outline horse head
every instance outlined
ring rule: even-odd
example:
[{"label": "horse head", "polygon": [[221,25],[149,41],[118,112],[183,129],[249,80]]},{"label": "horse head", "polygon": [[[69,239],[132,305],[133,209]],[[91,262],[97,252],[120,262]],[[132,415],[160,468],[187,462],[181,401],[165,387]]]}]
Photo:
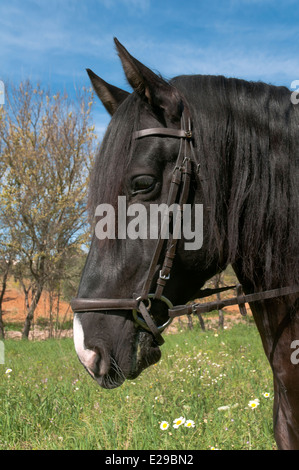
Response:
[{"label": "horse head", "polygon": [[[219,268],[219,258],[209,258],[196,239],[197,231],[204,230],[196,208],[202,206],[200,186],[195,170],[197,149],[192,146],[193,160],[190,164],[188,188],[184,196],[184,207],[189,207],[189,226],[178,236],[174,237],[174,227],[169,221],[179,220],[177,229],[182,227],[181,220],[168,213],[165,235],[161,241],[162,224],[159,208],[165,208],[171,186],[176,188],[176,194],[171,201],[180,213],[181,208],[177,201],[183,190],[174,179],[178,155],[182,163],[187,160],[184,152],[187,140],[191,141],[191,130],[182,129],[182,125],[190,126],[190,106],[183,93],[130,55],[116,39],[116,45],[126,77],[133,90],[131,94],[107,83],[90,70],[88,71],[94,90],[112,117],[92,172],[90,207],[95,219],[95,231],[79,288],[77,303],[75,301],[74,334],[75,347],[81,362],[94,379],[104,388],[113,388],[122,384],[124,380],[136,378],[144,369],[161,359],[160,333],[168,323],[168,307],[173,304],[186,302],[197,295],[200,288]],[[168,243],[169,256],[165,258],[169,236],[175,241],[176,251],[172,250],[172,243]],[[107,299],[106,305],[100,300],[101,309],[96,309],[94,299]],[[163,290],[163,296],[155,294],[159,280]],[[171,263],[171,276],[160,271],[169,267]],[[137,300],[143,300],[143,316]],[[182,123],[188,112],[189,122]],[[150,315],[145,318],[150,304]],[[201,243],[204,238],[201,232]]]}]

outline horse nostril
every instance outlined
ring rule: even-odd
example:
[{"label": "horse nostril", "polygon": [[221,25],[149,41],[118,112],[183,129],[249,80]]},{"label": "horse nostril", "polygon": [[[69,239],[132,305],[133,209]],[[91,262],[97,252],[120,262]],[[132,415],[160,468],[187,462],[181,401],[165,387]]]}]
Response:
[{"label": "horse nostril", "polygon": [[89,365],[89,369],[93,372],[95,376],[103,376],[107,374],[108,374],[110,367],[110,360],[109,356],[107,352],[104,348],[100,348],[96,347],[95,349],[94,347],[94,356],[92,360]]}]

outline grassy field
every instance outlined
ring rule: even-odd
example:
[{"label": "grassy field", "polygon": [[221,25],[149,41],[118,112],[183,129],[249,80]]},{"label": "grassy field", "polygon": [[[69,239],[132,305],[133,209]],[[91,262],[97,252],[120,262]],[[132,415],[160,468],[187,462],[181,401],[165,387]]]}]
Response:
[{"label": "grassy field", "polygon": [[[272,427],[272,413],[273,397],[271,372],[262,350],[261,343],[256,329],[250,320],[245,320],[232,328],[220,331],[212,330],[205,332],[196,327],[190,331],[167,336],[162,359],[158,364],[145,371],[136,381],[126,382],[121,388],[110,391],[100,389],[85,372],[76,357],[71,339],[53,340],[34,342],[5,341],[5,365],[0,365],[0,449],[52,449],[149,450],[240,449],[275,449]],[[187,427],[183,424],[177,428],[173,428],[173,421],[180,417],[194,421],[194,426]],[[259,399],[259,404],[254,408],[247,405],[254,399]],[[164,420],[170,426],[163,430],[159,427]]]}]

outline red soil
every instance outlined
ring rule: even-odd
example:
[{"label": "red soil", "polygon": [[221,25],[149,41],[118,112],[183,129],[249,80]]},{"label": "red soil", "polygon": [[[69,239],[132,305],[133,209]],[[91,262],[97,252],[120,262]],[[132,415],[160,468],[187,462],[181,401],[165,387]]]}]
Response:
[{"label": "red soil", "polygon": [[[3,307],[4,312],[3,317],[4,323],[11,322],[23,323],[26,317],[25,296],[19,289],[9,286],[6,291],[4,298]],[[49,319],[49,294],[45,291],[42,295],[35,312],[34,319],[41,318]],[[60,300],[59,305],[59,320],[67,320],[72,318],[72,312],[68,303]],[[53,312],[54,320],[56,320],[57,312],[57,300],[53,307]]]}]

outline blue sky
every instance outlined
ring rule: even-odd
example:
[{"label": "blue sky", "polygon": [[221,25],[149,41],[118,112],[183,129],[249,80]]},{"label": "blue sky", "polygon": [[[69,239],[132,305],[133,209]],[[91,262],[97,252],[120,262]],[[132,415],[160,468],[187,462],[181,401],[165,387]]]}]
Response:
[{"label": "blue sky", "polygon": [[[181,74],[219,74],[251,80],[260,80],[270,83],[290,87],[293,80],[299,80],[299,9],[297,0],[278,1],[274,0],[166,0],[0,0],[0,81],[17,83],[29,77],[34,83],[38,81],[46,87],[50,86],[54,92],[66,90],[71,96],[75,96],[75,89],[89,84],[85,69],[90,68],[107,81],[129,91],[113,42],[115,35],[135,57],[167,78]],[[99,134],[103,132],[109,121],[109,116],[99,102],[93,112]]]}]

